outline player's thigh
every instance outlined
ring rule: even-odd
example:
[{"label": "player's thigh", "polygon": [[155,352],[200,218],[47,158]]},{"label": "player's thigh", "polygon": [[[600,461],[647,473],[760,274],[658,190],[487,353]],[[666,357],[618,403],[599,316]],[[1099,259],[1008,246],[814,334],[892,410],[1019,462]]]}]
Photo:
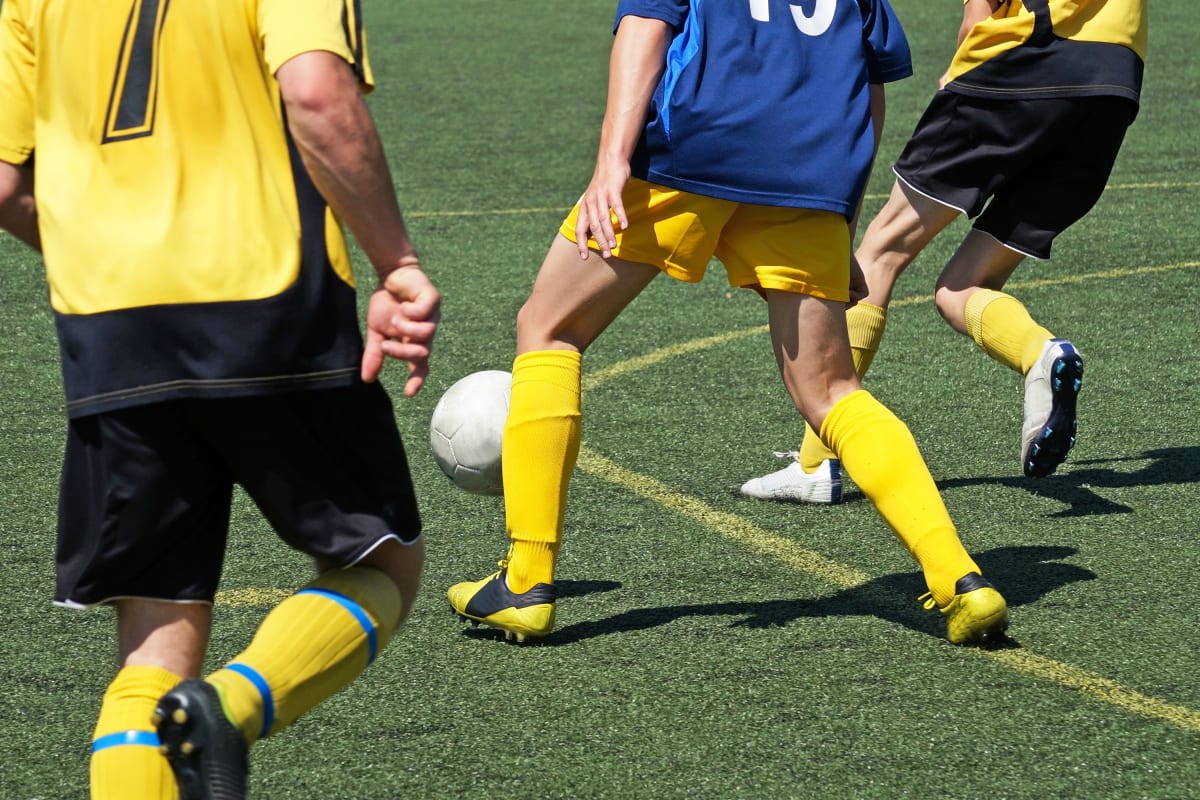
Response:
[{"label": "player's thigh", "polygon": [[592,240],[588,259],[580,259],[574,241],[578,206],[565,218],[540,270],[531,293],[518,318],[518,353],[565,344],[583,351],[660,272],[683,282],[700,282],[713,255],[723,226],[738,205],[734,202],[692,194],[631,177],[622,195],[629,226],[616,232],[616,244],[609,259],[601,258]]},{"label": "player's thigh", "polygon": [[1017,171],[1002,185],[975,224],[975,228],[988,234],[1016,250],[1039,259],[1049,259],[1054,239],[1090,211],[1102,195],[1128,128],[1136,113],[1136,105],[1122,97],[1081,97],[1038,103],[1046,109],[1040,116],[1045,126],[1037,156],[1024,169]]},{"label": "player's thigh", "polygon": [[228,400],[204,407],[206,426],[232,473],[284,542],[329,567],[354,565],[389,539],[411,544],[421,536],[421,521],[406,454],[396,423],[391,398],[378,382],[353,386]]},{"label": "player's thigh", "polygon": [[743,204],[739,206],[722,230],[715,254],[725,267],[731,286],[782,291],[842,302],[849,300],[850,242],[848,223],[843,215],[828,211]]},{"label": "player's thigh", "polygon": [[170,601],[211,602],[218,586],[227,534],[232,491],[232,478],[205,438],[192,425],[184,402],[175,401],[104,413],[70,420],[60,491],[55,600],[61,604],[87,606],[123,597]]},{"label": "player's thigh", "polygon": [[661,272],[657,266],[627,260],[614,255],[606,259],[592,251],[586,260],[580,257],[575,245],[561,234],[554,239],[539,271],[529,296],[517,315],[517,353],[521,353],[567,346],[583,352],[622,311]]}]

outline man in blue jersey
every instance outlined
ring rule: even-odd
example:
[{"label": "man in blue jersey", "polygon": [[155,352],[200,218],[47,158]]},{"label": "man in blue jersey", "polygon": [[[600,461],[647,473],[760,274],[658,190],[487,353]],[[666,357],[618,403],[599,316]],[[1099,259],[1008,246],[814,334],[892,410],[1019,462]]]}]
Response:
[{"label": "man in blue jersey", "polygon": [[519,641],[548,635],[553,627],[557,595],[554,581],[568,484],[580,446],[581,354],[660,271],[682,281],[699,281],[714,254],[722,263],[732,286],[756,289],[766,298],[773,348],[785,385],[801,414],[837,453],[924,570],[929,606],[942,610],[953,642],[983,642],[1000,637],[1007,624],[1006,603],[966,552],[906,425],[858,385],[844,324],[851,283],[851,229],[873,159],[883,116],[883,84],[912,74],[907,41],[886,0],[817,0],[811,14],[782,0],[624,0],[618,7],[607,103],[593,178],[552,243],[518,319],[510,411],[503,434],[504,491],[510,551],[495,575],[449,588],[448,602],[466,619],[496,627]]},{"label": "man in blue jersey", "polygon": [[[897,179],[887,203],[869,225],[856,255],[869,284],[869,295],[848,312],[848,326],[858,374],[864,375],[883,338],[887,309],[896,280],[924,247],[962,213],[977,219],[937,280],[935,303],[950,327],[969,337],[991,357],[1024,377],[1024,416],[1020,440],[1020,465],[1025,476],[1036,479],[1054,473],[1076,441],[1076,400],[1082,384],[1083,360],[1076,346],[1036,322],[1022,303],[1001,290],[1024,258],[1049,259],[1053,238],[1089,212],[1101,195],[1127,130],[1137,113],[1147,40],[1146,0],[1028,0],[1005,3],[995,0],[966,0],[957,50],[936,94],[895,166]],[[809,427],[798,450],[784,469],[746,482],[742,494],[763,499],[832,503],[841,502],[840,461]]]}]

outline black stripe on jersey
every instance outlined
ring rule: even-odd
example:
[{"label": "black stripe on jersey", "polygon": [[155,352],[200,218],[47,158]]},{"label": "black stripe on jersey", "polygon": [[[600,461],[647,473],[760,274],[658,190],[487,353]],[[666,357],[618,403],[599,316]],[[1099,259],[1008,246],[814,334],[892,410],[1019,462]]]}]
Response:
[{"label": "black stripe on jersey", "polygon": [[[1004,52],[973,68],[946,86],[947,90],[978,97],[1008,97],[1019,99],[1083,96],[1118,96],[1139,102],[1145,64],[1133,50],[1118,44],[1063,39],[1051,34],[1044,42],[1036,43],[1031,40]],[[1038,0],[1030,0],[1030,7],[1038,7]]]},{"label": "black stripe on jersey", "polygon": [[[301,263],[298,281],[276,296],[254,300],[146,306],[87,315],[56,314],[68,415],[74,418],[121,408],[181,398],[263,395],[296,390],[353,385],[358,379],[362,347],[355,290],[339,277],[332,266],[325,243],[326,204],[304,166],[290,135],[288,141],[301,227]],[[242,265],[214,264],[213,269],[246,268]]]},{"label": "black stripe on jersey", "polygon": [[347,5],[343,4],[341,21],[348,46],[353,55],[354,61],[352,67],[360,82],[365,81],[364,48],[364,41],[362,12],[360,0],[347,0],[353,8],[354,21],[352,30]]},{"label": "black stripe on jersey", "polygon": [[1022,0],[1023,4],[1034,16],[1034,26],[1032,34],[1028,40],[1029,44],[1044,45],[1050,44],[1054,39],[1052,19],[1048,0]]}]

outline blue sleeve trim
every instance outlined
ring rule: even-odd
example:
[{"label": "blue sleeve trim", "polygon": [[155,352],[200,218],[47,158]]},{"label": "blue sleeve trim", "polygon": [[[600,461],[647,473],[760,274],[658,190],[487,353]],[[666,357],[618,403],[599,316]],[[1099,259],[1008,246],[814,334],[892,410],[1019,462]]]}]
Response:
[{"label": "blue sleeve trim", "polygon": [[93,754],[109,748],[123,746],[145,746],[158,748],[160,742],[156,733],[152,731],[138,730],[127,730],[102,736],[93,741],[91,750]]},{"label": "blue sleeve trim", "polygon": [[252,683],[258,691],[262,699],[263,715],[263,723],[258,738],[265,738],[274,724],[275,710],[271,688],[259,672],[244,664],[237,662],[229,663],[225,668],[244,677]]},{"label": "blue sleeve trim", "polygon": [[378,645],[376,626],[370,617],[360,605],[350,598],[342,594],[327,589],[315,588],[307,588],[298,590],[297,594],[313,594],[322,596],[339,604],[355,618],[363,629],[367,637],[368,651],[368,665],[374,662],[377,653]]}]

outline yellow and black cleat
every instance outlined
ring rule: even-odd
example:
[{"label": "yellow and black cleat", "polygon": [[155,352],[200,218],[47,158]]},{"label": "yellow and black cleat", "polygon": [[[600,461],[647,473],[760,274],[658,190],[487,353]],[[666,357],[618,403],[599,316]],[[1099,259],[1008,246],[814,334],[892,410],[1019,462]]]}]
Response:
[{"label": "yellow and black cleat", "polygon": [[550,633],[554,624],[557,591],[554,584],[538,583],[522,594],[514,593],[507,585],[507,563],[502,561],[500,570],[489,577],[479,581],[458,583],[448,590],[447,597],[456,614],[465,621],[491,626],[504,632],[506,639],[515,639],[519,644],[531,639],[544,637]]},{"label": "yellow and black cleat", "polygon": [[[955,595],[947,605],[939,609],[946,619],[948,640],[955,644],[997,644],[1005,640],[1005,632],[1008,626],[1007,602],[994,587],[978,573],[970,572],[955,583]],[[921,597],[925,609],[930,610],[936,606],[931,592]]]}]

